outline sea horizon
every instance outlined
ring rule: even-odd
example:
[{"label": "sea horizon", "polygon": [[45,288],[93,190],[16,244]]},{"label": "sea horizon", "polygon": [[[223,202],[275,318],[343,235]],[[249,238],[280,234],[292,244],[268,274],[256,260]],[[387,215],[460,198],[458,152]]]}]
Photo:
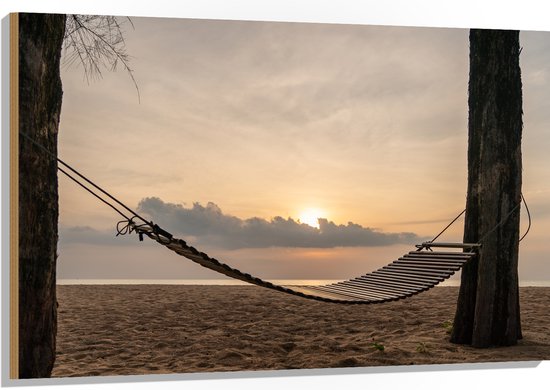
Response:
[{"label": "sea horizon", "polygon": [[[244,286],[253,284],[234,279],[58,279],[56,285],[150,285],[213,285],[236,286]],[[280,285],[321,285],[339,282],[345,279],[333,279],[329,280],[317,279],[312,280],[304,279],[268,279],[269,282]],[[550,287],[550,281],[519,280],[519,287]],[[435,287],[460,286],[460,280],[445,280]]]}]

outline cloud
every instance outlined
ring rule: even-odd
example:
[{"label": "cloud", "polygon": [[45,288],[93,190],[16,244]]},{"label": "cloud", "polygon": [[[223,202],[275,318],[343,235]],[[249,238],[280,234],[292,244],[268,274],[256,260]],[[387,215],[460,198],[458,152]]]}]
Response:
[{"label": "cloud", "polygon": [[223,213],[221,209],[214,203],[210,202],[205,206],[195,202],[189,209],[179,204],[167,203],[156,197],[142,199],[138,207],[139,212],[148,214],[157,224],[174,234],[193,241],[198,245],[228,249],[280,247],[311,248],[362,247],[383,246],[395,244],[411,244],[421,242],[422,238],[413,233],[386,233],[350,222],[346,225],[339,225],[326,219],[319,219],[319,230],[291,218],[285,218],[277,216],[268,221],[258,217],[243,219]]}]

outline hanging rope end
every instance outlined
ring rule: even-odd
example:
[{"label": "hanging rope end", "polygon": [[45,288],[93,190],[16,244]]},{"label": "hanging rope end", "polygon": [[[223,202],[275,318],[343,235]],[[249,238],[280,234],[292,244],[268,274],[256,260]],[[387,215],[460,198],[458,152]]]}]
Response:
[{"label": "hanging rope end", "polygon": [[143,235],[146,233],[140,228],[146,225],[151,225],[152,227],[152,222],[150,223],[138,225],[134,222],[134,217],[130,218],[131,219],[123,220],[118,222],[116,227],[117,231],[116,238],[120,235],[125,235],[130,234],[134,232],[138,233],[139,241],[144,241]]}]

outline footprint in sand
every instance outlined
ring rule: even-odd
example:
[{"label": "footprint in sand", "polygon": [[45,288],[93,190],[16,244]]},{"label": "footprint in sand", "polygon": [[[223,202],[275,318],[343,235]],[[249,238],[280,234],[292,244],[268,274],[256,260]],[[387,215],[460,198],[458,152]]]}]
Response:
[{"label": "footprint in sand", "polygon": [[355,358],[352,357],[350,358],[343,359],[338,362],[336,366],[339,367],[356,367],[360,365],[360,362]]},{"label": "footprint in sand", "polygon": [[295,349],[296,345],[294,342],[285,342],[280,345],[280,347],[288,353]]},{"label": "footprint in sand", "polygon": [[227,351],[229,352],[222,353],[218,359],[218,362],[223,364],[230,365],[235,365],[240,364],[245,360],[245,356],[238,352],[234,351]]}]

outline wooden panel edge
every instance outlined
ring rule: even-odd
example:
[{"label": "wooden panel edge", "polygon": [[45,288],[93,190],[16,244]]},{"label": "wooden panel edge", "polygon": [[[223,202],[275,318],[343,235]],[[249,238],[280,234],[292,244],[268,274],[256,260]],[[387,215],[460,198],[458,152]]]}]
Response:
[{"label": "wooden panel edge", "polygon": [[19,186],[18,182],[19,174],[19,166],[18,162],[19,148],[18,136],[19,124],[19,17],[17,13],[11,13],[9,21],[10,27],[10,128],[10,362],[9,373],[10,379],[19,379],[19,239]]}]

